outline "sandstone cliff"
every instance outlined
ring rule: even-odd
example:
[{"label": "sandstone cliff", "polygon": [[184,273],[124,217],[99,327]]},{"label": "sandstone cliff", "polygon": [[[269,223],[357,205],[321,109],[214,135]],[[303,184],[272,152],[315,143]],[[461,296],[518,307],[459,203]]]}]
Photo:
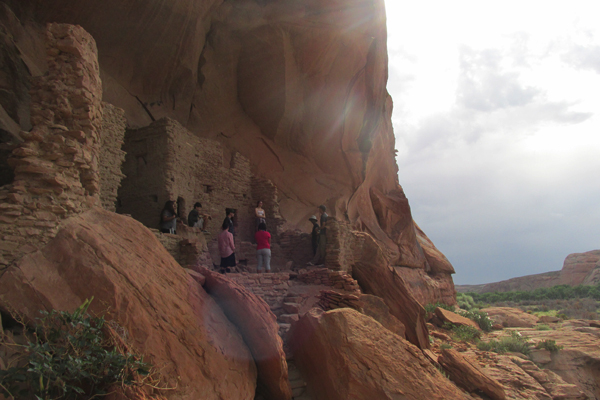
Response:
[{"label": "sandstone cliff", "polygon": [[[392,265],[422,271],[415,275],[407,271],[407,277],[415,291],[428,279],[434,286],[425,283],[426,298],[452,302],[452,296],[442,295],[440,291],[452,293],[452,266],[413,222],[408,202],[398,181],[391,121],[392,102],[386,90],[387,66],[385,12],[382,0],[279,2],[259,0],[180,0],[169,2],[150,0],[123,5],[120,1],[60,0],[51,4],[38,0],[27,2],[5,0],[3,21],[7,34],[6,53],[12,51],[13,77],[20,78],[43,73],[47,67],[38,49],[43,48],[38,33],[45,22],[62,22],[81,25],[96,39],[103,90],[103,100],[124,109],[128,127],[142,127],[162,117],[174,118],[196,135],[218,140],[231,152],[238,152],[249,158],[254,174],[271,180],[279,188],[281,213],[289,227],[308,228],[307,218],[320,203],[327,204],[335,218],[349,221],[352,227],[369,233],[389,249]],[[1,103],[24,131],[30,129],[30,122],[23,115],[28,103],[26,82],[11,88],[12,97]]]}]

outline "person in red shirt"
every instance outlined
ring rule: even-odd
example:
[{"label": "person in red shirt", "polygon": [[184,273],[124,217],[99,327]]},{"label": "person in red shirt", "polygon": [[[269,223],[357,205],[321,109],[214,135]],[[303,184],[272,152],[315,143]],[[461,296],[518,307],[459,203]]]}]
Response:
[{"label": "person in red shirt", "polygon": [[220,266],[221,270],[220,273],[230,272],[230,267],[236,267],[235,255],[234,251],[235,251],[234,239],[232,234],[229,230],[230,224],[228,220],[226,219],[223,224],[221,233],[217,237],[219,251],[221,256],[221,262]]},{"label": "person in red shirt", "polygon": [[271,271],[270,265],[271,253],[270,247],[271,241],[271,234],[266,231],[266,224],[262,221],[258,226],[258,230],[255,235],[255,240],[257,244],[257,262],[258,260],[257,271],[258,273],[262,273],[263,266],[267,272]]}]

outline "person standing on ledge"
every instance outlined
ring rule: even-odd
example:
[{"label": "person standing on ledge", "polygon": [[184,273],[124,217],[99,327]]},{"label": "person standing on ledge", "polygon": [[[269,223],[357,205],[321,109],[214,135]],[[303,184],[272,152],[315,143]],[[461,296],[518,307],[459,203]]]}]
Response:
[{"label": "person standing on ledge", "polygon": [[160,226],[160,232],[165,233],[176,234],[177,212],[176,214],[177,202],[170,200],[165,203],[164,209],[161,211]]},{"label": "person standing on ledge", "polygon": [[271,272],[270,263],[271,255],[271,251],[270,247],[271,243],[271,234],[266,231],[266,225],[263,221],[258,225],[258,230],[255,234],[255,240],[257,244],[257,273],[262,273],[263,265],[267,273]]},{"label": "person standing on ledge", "polygon": [[208,220],[212,219],[209,215],[201,212],[202,206],[200,202],[196,202],[193,208],[188,215],[188,225],[191,227],[198,227],[201,231],[206,232],[206,227],[208,223]]},{"label": "person standing on ledge", "polygon": [[320,205],[317,210],[320,216],[320,225],[319,236],[316,253],[312,261],[307,264],[309,265],[320,265],[325,262],[326,250],[326,224],[328,220],[328,216],[325,205]]},{"label": "person standing on ledge", "polygon": [[311,234],[311,243],[312,247],[313,257],[316,255],[318,246],[319,238],[319,233],[320,229],[316,215],[312,215],[309,219],[309,220],[313,225],[312,231]]},{"label": "person standing on ledge", "polygon": [[266,224],[266,215],[265,210],[261,207],[263,207],[263,203],[262,201],[258,201],[255,209],[256,223],[256,228],[257,232],[259,229],[259,225],[262,223]]},{"label": "person standing on ledge", "polygon": [[217,236],[218,247],[220,254],[221,258],[220,269],[219,273],[231,272],[230,267],[236,267],[235,254],[235,246],[233,236],[229,229],[230,227],[227,218],[222,225],[222,229],[221,233]]},{"label": "person standing on ledge", "polygon": [[235,235],[235,230],[234,226],[233,219],[235,215],[235,209],[230,208],[226,208],[226,216],[223,225],[224,225],[227,221],[229,229],[228,227],[229,232],[233,235]]}]

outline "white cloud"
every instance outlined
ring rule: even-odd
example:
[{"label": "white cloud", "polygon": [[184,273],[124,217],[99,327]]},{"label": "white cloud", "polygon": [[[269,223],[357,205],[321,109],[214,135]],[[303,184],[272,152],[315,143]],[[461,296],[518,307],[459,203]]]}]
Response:
[{"label": "white cloud", "polygon": [[595,114],[600,108],[600,33],[590,15],[589,2],[560,7],[551,2],[502,2],[490,7],[489,3],[468,1],[411,3],[387,1],[388,19],[394,19],[389,38],[390,54],[390,83],[388,88],[395,102],[393,120],[398,149],[399,179],[410,201],[415,219],[455,266],[457,283],[481,283],[559,269],[567,254],[600,248],[600,187],[597,183],[600,173],[600,117]]}]

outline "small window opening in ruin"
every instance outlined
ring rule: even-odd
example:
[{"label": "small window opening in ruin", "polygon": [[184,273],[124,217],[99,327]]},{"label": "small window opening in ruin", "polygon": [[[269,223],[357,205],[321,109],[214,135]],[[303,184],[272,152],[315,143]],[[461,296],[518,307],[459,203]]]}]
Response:
[{"label": "small window opening in ruin", "polygon": [[243,194],[243,195],[244,200],[247,196],[246,194]]},{"label": "small window opening in ruin", "polygon": [[204,191],[204,193],[210,194],[213,190],[213,187],[210,185],[203,185]]},{"label": "small window opening in ruin", "polygon": [[185,219],[187,215],[186,213],[187,209],[186,208],[186,204],[185,199],[181,198],[183,197],[178,197],[177,200],[177,213],[179,217]]},{"label": "small window opening in ruin", "polygon": [[121,198],[117,197],[115,202],[116,204],[116,208],[120,208],[122,207],[122,203]]},{"label": "small window opening in ruin", "polygon": [[158,196],[156,195],[151,195],[149,196],[151,200],[152,201],[155,203],[158,203]]}]

